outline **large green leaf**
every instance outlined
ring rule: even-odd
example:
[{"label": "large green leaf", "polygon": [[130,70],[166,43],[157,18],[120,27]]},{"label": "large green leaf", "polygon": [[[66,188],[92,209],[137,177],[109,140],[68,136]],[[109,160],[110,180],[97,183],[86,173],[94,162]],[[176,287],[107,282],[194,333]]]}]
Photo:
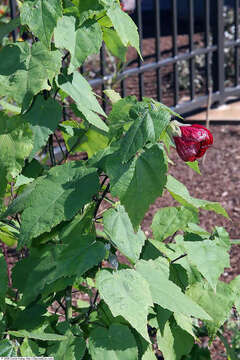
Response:
[{"label": "large green leaf", "polygon": [[2,251],[0,248],[0,272],[1,276],[0,287],[0,310],[4,310],[5,308],[5,298],[7,291],[8,286],[8,282],[7,267],[5,259],[2,253]]},{"label": "large green leaf", "polygon": [[219,281],[217,284],[216,293],[212,288],[207,282],[203,281],[202,282],[198,282],[191,286],[187,291],[187,295],[200,305],[211,317],[213,321],[206,321],[207,326],[210,338],[214,336],[220,327],[228,318],[235,299],[235,295],[231,288],[230,284],[224,283]]},{"label": "large green leaf", "polygon": [[8,45],[0,51],[0,57],[9,60],[0,62],[0,95],[8,96],[14,99],[19,104],[23,103],[25,109],[28,106],[32,99],[32,97],[42,90],[47,89],[49,91],[50,87],[47,80],[52,81],[55,75],[59,73],[61,65],[61,55],[59,51],[50,51],[40,42],[35,42],[31,48],[28,42],[20,42],[18,43]]},{"label": "large green leaf", "polygon": [[77,68],[81,66],[81,65],[89,55],[98,53],[102,44],[102,33],[100,25],[94,20],[88,20],[85,22],[75,31],[75,17],[65,16],[58,20],[59,21],[56,28],[54,32],[54,38],[56,47],[69,50],[71,56],[71,60],[68,71],[69,73],[73,72]]},{"label": "large green leaf", "polygon": [[97,326],[93,330],[90,334],[89,341],[89,351],[91,355],[93,360],[114,360],[112,359],[121,360],[138,360],[138,352],[136,342],[133,335],[128,327],[128,326],[120,324],[113,324],[107,329]]},{"label": "large green leaf", "polygon": [[208,240],[201,241],[185,241],[184,244],[189,261],[195,265],[203,276],[207,279],[210,285],[216,290],[217,283],[220,276],[224,271],[224,268],[230,267],[229,255],[226,250],[225,246],[220,246],[216,241]]},{"label": "large green leaf", "polygon": [[31,128],[33,132],[34,136],[34,146],[30,155],[30,159],[45,145],[48,139],[49,135],[53,133],[56,130],[57,126],[61,119],[62,113],[61,107],[55,99],[49,98],[46,101],[43,96],[39,95],[35,100],[33,105],[31,108],[22,118],[31,124]]},{"label": "large green leaf", "polygon": [[136,264],[136,271],[141,274],[143,278],[145,278],[149,285],[152,296],[154,303],[158,304],[164,308],[169,310],[175,312],[181,313],[185,315],[190,315],[199,318],[206,319],[210,319],[209,315],[196,303],[192,301],[189,297],[184,294],[179,287],[169,280],[165,270],[164,270],[162,266],[163,260],[151,260],[147,261],[141,260]]},{"label": "large green leaf", "polygon": [[127,257],[133,262],[135,263],[138,259],[145,241],[145,236],[143,232],[139,229],[138,233],[135,234],[130,220],[122,205],[121,207],[119,204],[115,209],[110,209],[103,214],[103,220],[104,230],[118,250]]},{"label": "large green leaf", "polygon": [[119,160],[118,154],[114,154],[107,162],[107,174],[109,175],[111,183],[111,192],[113,196],[119,197],[127,212],[135,230],[140,223],[149,207],[149,205],[153,203],[157,197],[162,195],[163,189],[166,182],[167,161],[165,155],[164,149],[161,145],[157,144],[145,150],[141,155],[130,162],[126,164],[122,164]]},{"label": "large green leaf", "polygon": [[171,117],[170,113],[165,110],[159,111],[150,110],[148,104],[141,103],[131,108],[129,115],[134,122],[133,123],[125,135],[122,141],[121,146],[121,151],[122,161],[126,162],[130,159],[141,149],[149,142],[154,143],[158,140],[161,134],[168,125]]},{"label": "large green leaf", "polygon": [[59,75],[58,80],[58,84],[60,88],[70,96],[76,103],[78,109],[83,116],[88,122],[96,127],[102,129],[100,130],[108,131],[107,125],[103,122],[97,114],[98,113],[104,116],[107,116],[102,109],[93,93],[91,88],[86,79],[82,75],[77,72],[72,73],[74,74],[69,75],[63,74]]},{"label": "large green leaf", "polygon": [[184,230],[190,221],[191,223],[198,222],[198,218],[197,213],[193,210],[188,209],[183,207],[166,207],[157,211],[157,212],[154,216],[152,224],[153,233],[156,240],[162,241],[168,237],[172,235],[178,230]]},{"label": "large green leaf", "polygon": [[105,270],[100,271],[97,275],[96,281],[96,285],[99,291],[101,297],[106,302],[114,316],[120,315],[126,319],[148,342],[149,340],[147,329],[147,323],[148,307],[153,305],[151,295],[148,284],[142,276],[132,269],[116,271],[113,275],[109,271]]},{"label": "large green leaf", "polygon": [[126,13],[122,11],[119,5],[120,4],[114,4],[107,10],[107,14],[111,20],[114,27],[123,44],[126,46],[130,45],[134,47],[135,47],[139,54],[140,54],[139,42],[139,38],[138,34],[137,27],[133,21]]},{"label": "large green leaf", "polygon": [[57,23],[57,19],[62,16],[62,8],[61,1],[57,0],[36,0],[32,1],[26,0],[20,8],[20,16],[22,25],[26,24],[30,29],[33,33],[45,46],[49,48],[54,29]]},{"label": "large green leaf", "polygon": [[48,173],[46,177],[41,179],[31,193],[28,206],[23,212],[19,243],[20,247],[26,244],[30,244],[32,238],[36,237],[45,232],[50,230],[64,220],[71,220],[81,208],[91,200],[93,195],[97,193],[99,185],[96,169],[92,168],[86,168],[79,162],[70,162],[63,165],[57,166],[51,169]]},{"label": "large green leaf", "polygon": [[165,326],[163,334],[158,331],[157,336],[157,342],[159,348],[163,354],[165,360],[181,360],[183,355],[187,355],[191,350],[194,344],[194,340],[193,337],[183,330],[175,323],[172,321],[168,321]]},{"label": "large green leaf", "polygon": [[168,174],[168,177],[166,187],[167,189],[175,200],[187,207],[196,208],[201,208],[205,210],[210,210],[216,212],[214,213],[220,214],[226,217],[228,217],[228,215],[226,211],[219,203],[195,198],[191,197],[185,185],[180,182],[172,176]]}]

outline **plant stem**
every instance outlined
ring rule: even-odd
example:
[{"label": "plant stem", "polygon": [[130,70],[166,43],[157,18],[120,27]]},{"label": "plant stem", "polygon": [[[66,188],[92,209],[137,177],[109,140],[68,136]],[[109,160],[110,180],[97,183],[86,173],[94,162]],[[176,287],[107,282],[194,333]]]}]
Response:
[{"label": "plant stem", "polygon": [[66,306],[65,312],[66,320],[69,321],[71,320],[72,316],[72,288],[70,285],[68,288],[67,286],[65,298]]}]

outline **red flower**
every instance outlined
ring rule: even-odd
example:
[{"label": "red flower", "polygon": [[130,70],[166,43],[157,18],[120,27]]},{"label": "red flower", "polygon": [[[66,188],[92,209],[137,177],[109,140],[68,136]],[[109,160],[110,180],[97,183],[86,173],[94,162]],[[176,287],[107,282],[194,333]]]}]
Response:
[{"label": "red flower", "polygon": [[213,137],[210,131],[202,125],[195,124],[191,126],[180,126],[181,136],[173,136],[176,147],[177,152],[182,160],[187,162],[189,161],[191,162],[203,156],[206,151],[213,143]]}]

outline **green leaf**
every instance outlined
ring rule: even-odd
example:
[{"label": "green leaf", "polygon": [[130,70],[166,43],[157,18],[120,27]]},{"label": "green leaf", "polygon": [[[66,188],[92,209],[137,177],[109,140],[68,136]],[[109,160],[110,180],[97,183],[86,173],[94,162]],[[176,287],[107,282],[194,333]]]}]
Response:
[{"label": "green leaf", "polygon": [[0,221],[0,241],[4,242],[5,244],[9,246],[13,246],[16,245],[18,238],[19,235],[19,231],[11,226],[8,225]]},{"label": "green leaf", "polygon": [[43,233],[50,230],[62,221],[72,219],[81,208],[91,200],[93,195],[97,193],[99,185],[98,177],[95,169],[91,168],[86,168],[79,162],[70,162],[59,166],[53,167],[44,178],[39,181],[34,190],[31,192],[28,207],[23,211],[19,242],[19,247],[31,243],[31,239],[38,236]]},{"label": "green leaf", "polygon": [[55,99],[49,98],[46,101],[43,96],[39,95],[35,100],[33,105],[29,111],[23,116],[23,119],[30,124],[34,135],[34,146],[30,155],[30,161],[36,153],[41,150],[41,149],[46,143],[50,134],[52,134],[56,129],[58,124],[61,120],[62,115],[62,111],[61,107]]},{"label": "green leaf", "polygon": [[[4,311],[5,309],[5,299],[8,287],[8,280],[7,269],[7,265],[1,249],[0,250],[0,272],[1,276],[0,289],[0,309]],[[1,238],[1,233],[0,236]]]},{"label": "green leaf", "polygon": [[111,188],[111,192],[113,196],[119,197],[127,212],[133,225],[134,229],[137,229],[140,223],[149,207],[149,205],[153,203],[157,197],[162,195],[164,185],[166,184],[166,180],[167,162],[163,148],[159,143],[149,148],[127,164],[120,164],[118,154],[115,154],[107,160],[107,173],[110,178]]},{"label": "green leaf", "polygon": [[234,293],[235,297],[235,301],[234,303],[236,308],[238,312],[239,315],[240,313],[240,276],[236,276],[230,283],[230,286],[232,290]]},{"label": "green leaf", "polygon": [[86,343],[81,332],[79,330],[76,337],[73,333],[75,329],[69,329],[67,324],[64,322],[58,324],[57,329],[60,333],[64,334],[65,338],[65,340],[56,343],[52,345],[48,348],[48,356],[53,356],[55,360],[80,360],[83,358],[86,348]]},{"label": "green leaf", "polygon": [[72,73],[74,74],[69,75],[63,74],[59,75],[58,80],[58,86],[71,97],[76,103],[78,109],[83,115],[87,122],[104,131],[108,131],[108,127],[100,118],[97,114],[98,113],[104,116],[107,116],[102,109],[94,95],[90,86],[87,81],[82,75],[77,72]]},{"label": "green leaf", "polygon": [[186,162],[186,164],[196,172],[196,173],[201,174],[199,167],[198,161],[197,160],[193,162]]},{"label": "green leaf", "polygon": [[62,341],[66,339],[66,336],[61,335],[52,333],[37,332],[29,332],[25,330],[15,331],[11,331],[13,330],[7,332],[9,333],[9,334],[16,337],[25,338],[35,339],[45,341]]},{"label": "green leaf", "polygon": [[230,285],[219,281],[217,284],[216,293],[212,288],[207,282],[203,281],[202,282],[198,282],[191,286],[187,291],[187,295],[193,299],[197,303],[212,317],[212,321],[207,321],[205,322],[207,326],[210,338],[213,338],[220,327],[226,321],[229,316],[230,312],[234,302],[234,293],[232,290]]},{"label": "green leaf", "polygon": [[96,279],[96,285],[99,291],[101,298],[106,302],[114,316],[122,315],[148,342],[149,340],[147,329],[147,323],[148,307],[153,305],[150,291],[147,283],[142,276],[132,269],[119,270],[112,274],[108,270],[103,270],[98,273]]},{"label": "green leaf", "polygon": [[125,135],[121,143],[121,150],[122,162],[126,162],[129,160],[141,149],[149,142],[153,143],[157,142],[162,132],[166,128],[169,123],[171,115],[165,110],[161,111],[157,111],[149,110],[149,105],[139,103],[130,110],[130,116],[133,121],[133,123]]},{"label": "green leaf", "polygon": [[204,319],[210,319],[209,315],[196,303],[193,302],[189,297],[184,294],[178,286],[168,279],[168,275],[164,269],[162,265],[166,265],[167,260],[161,259],[163,260],[151,260],[147,261],[141,260],[136,264],[136,268],[137,272],[141,274],[144,279],[148,282],[154,303],[159,305],[168,310],[186,315],[195,316],[193,317]]},{"label": "green leaf", "polygon": [[171,321],[168,321],[164,329],[163,336],[159,331],[157,334],[157,342],[159,348],[163,354],[165,360],[181,360],[183,355],[187,355],[191,350],[194,344],[194,340],[193,337],[183,330],[175,323]]},{"label": "green leaf", "polygon": [[168,175],[168,177],[166,187],[167,189],[175,200],[187,207],[196,208],[201,208],[205,210],[209,210],[213,211],[218,214],[220,214],[226,217],[228,217],[228,215],[226,211],[220,204],[216,202],[212,202],[205,200],[195,198],[191,197],[186,187],[180,182],[176,179],[170,175]]},{"label": "green leaf", "polygon": [[56,47],[69,50],[71,56],[71,60],[68,71],[70,73],[77,69],[86,59],[90,55],[99,53],[102,42],[102,33],[100,25],[94,20],[90,20],[90,19],[85,22],[75,31],[75,18],[71,16],[63,16],[58,22],[54,32],[54,39]]},{"label": "green leaf", "polygon": [[44,45],[40,42],[35,42],[31,48],[28,42],[21,42],[8,45],[0,51],[0,56],[9,60],[0,62],[0,95],[8,96],[14,99],[18,103],[23,105],[24,109],[28,107],[34,95],[45,89],[49,91],[50,87],[47,80],[51,82],[55,76],[59,73],[61,65],[61,55],[59,51],[48,51]]},{"label": "green leaf", "polygon": [[113,5],[107,10],[107,14],[111,20],[114,27],[122,43],[126,46],[130,45],[134,47],[135,47],[141,57],[140,51],[139,44],[139,38],[138,34],[137,27],[131,18],[126,13],[122,11],[118,3],[117,5]]},{"label": "green leaf", "polygon": [[59,246],[53,245],[46,245],[40,249],[35,248],[31,250],[30,255],[26,258],[16,263],[14,267],[12,272],[13,286],[19,290],[23,295],[21,302],[23,305],[27,305],[33,301],[39,294],[41,294],[46,284],[49,284],[54,281],[58,278],[56,271],[57,258],[61,250]]},{"label": "green leaf", "polygon": [[57,277],[66,276],[70,276],[75,275],[79,277],[83,274],[88,270],[97,265],[103,260],[106,254],[106,250],[104,245],[101,241],[96,241],[92,236],[86,235],[79,235],[74,237],[69,241],[68,245],[64,247],[59,257],[56,271],[57,273]]},{"label": "green leaf", "polygon": [[104,27],[103,30],[103,39],[108,49],[112,54],[113,55],[121,60],[122,63],[126,63],[126,59],[127,47],[123,45],[121,39],[118,34],[114,29],[109,29],[111,28]]},{"label": "green leaf", "polygon": [[194,344],[194,345],[189,355],[183,358],[185,360],[212,360],[210,352],[208,348],[203,348],[198,345],[199,344]]},{"label": "green leaf", "polygon": [[129,259],[134,263],[138,260],[143,246],[145,241],[145,236],[143,232],[139,229],[137,234],[135,234],[130,220],[123,206],[118,205],[115,209],[110,209],[103,214],[103,220],[104,230],[118,250]]},{"label": "green leaf", "polygon": [[29,155],[32,149],[33,145],[33,136],[28,124],[22,121],[20,117],[15,116],[13,117],[9,117],[0,111],[0,171],[1,175],[0,190],[0,209],[6,190],[7,182],[18,175],[23,167],[25,158]]},{"label": "green leaf", "polygon": [[48,48],[49,48],[54,29],[57,24],[57,19],[62,16],[62,6],[60,0],[51,0],[50,2],[47,0],[35,0],[33,1],[25,1],[20,8],[20,12],[21,22],[22,25],[27,25],[36,37],[38,37],[41,42]]},{"label": "green leaf", "polygon": [[1,112],[0,113],[0,173],[5,170],[8,178],[17,176],[21,170],[24,164],[24,160],[29,154],[33,146],[32,133],[28,125],[19,117],[9,117]]},{"label": "green leaf", "polygon": [[13,215],[17,213],[22,212],[27,205],[29,201],[31,194],[40,180],[40,183],[43,177],[40,177],[31,183],[26,186],[24,191],[17,196],[10,204],[7,209],[3,214],[1,214],[0,218],[3,219]]},{"label": "green leaf", "polygon": [[199,271],[207,280],[214,290],[216,290],[217,283],[220,276],[224,271],[224,268],[230,267],[229,255],[226,251],[226,248],[211,240],[205,240],[201,241],[185,241],[184,244],[189,260],[197,267]]},{"label": "green leaf", "polygon": [[20,26],[20,19],[19,17],[15,17],[15,18],[11,20],[7,23],[0,25],[0,43],[1,43],[3,38],[19,26]]},{"label": "green leaf", "polygon": [[168,237],[172,235],[178,230],[184,230],[189,222],[198,222],[198,218],[197,213],[193,210],[188,209],[183,207],[166,207],[157,211],[157,212],[154,216],[152,224],[153,233],[156,240],[162,241]]},{"label": "green leaf", "polygon": [[29,338],[24,338],[24,340],[21,345],[20,348],[21,356],[26,357],[32,357],[40,355],[39,350],[37,343],[33,341],[28,339]]},{"label": "green leaf", "polygon": [[122,99],[119,93],[112,89],[108,89],[104,90],[104,92],[107,96],[111,102],[112,104],[113,105],[118,102],[118,101]]},{"label": "green leaf", "polygon": [[0,356],[7,357],[17,356],[16,349],[15,345],[10,341],[6,339],[2,339],[4,340],[0,340]]},{"label": "green leaf", "polygon": [[113,324],[107,329],[98,326],[94,328],[90,334],[89,341],[89,351],[91,355],[93,360],[110,360],[114,359],[121,360],[138,360],[138,352],[136,342],[128,326],[120,324]]}]

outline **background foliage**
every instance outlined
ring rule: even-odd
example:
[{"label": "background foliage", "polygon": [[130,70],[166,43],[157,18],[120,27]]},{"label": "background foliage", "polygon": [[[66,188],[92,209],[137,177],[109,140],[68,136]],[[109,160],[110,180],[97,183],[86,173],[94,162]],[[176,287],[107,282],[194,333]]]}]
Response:
[{"label": "background foliage", "polygon": [[[221,336],[221,330],[234,304],[239,311],[238,277],[228,284],[221,282],[219,278],[225,267],[229,267],[229,251],[231,242],[224,228],[216,227],[209,233],[198,225],[198,214],[201,209],[228,216],[220,204],[192,197],[185,186],[167,172],[170,162],[168,156],[172,143],[170,133],[170,121],[176,114],[162,104],[147,98],[140,102],[133,96],[122,98],[112,90],[105,91],[113,108],[107,115],[79,68],[88,57],[99,52],[103,41],[120,68],[125,58],[127,47],[134,46],[140,54],[137,28],[127,14],[122,11],[118,1],[100,0],[83,1],[71,0],[26,0],[19,2],[19,17],[0,26],[1,51],[0,78],[1,111],[0,116],[0,169],[1,173],[0,194],[0,238],[5,245],[17,247],[18,260],[12,270],[12,277],[8,276],[4,254],[0,252],[0,356],[53,356],[57,359],[132,359],[154,360],[157,346],[166,360],[191,359],[210,359],[209,351],[199,347],[199,338],[205,328],[211,341],[217,335]],[[141,222],[150,205],[165,192],[169,192],[179,205],[160,209],[154,216],[152,224],[153,237],[147,239],[141,228]],[[18,26],[22,37],[14,44],[8,34]],[[85,301],[77,299],[75,292],[85,295]],[[187,164],[198,172],[198,164]],[[57,154],[54,140],[59,144]],[[82,155],[72,160],[76,153]]]}]

